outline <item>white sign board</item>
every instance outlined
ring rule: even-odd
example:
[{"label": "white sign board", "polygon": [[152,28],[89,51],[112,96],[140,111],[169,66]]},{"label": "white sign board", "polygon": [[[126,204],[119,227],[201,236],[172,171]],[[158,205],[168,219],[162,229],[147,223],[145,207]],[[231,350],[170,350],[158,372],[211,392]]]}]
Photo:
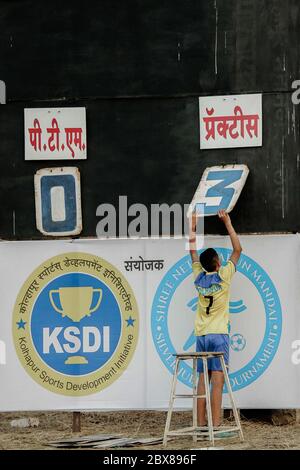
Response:
[{"label": "white sign board", "polygon": [[202,97],[199,98],[200,121],[200,149],[206,149],[249,147],[262,146],[262,94],[249,94],[247,95],[233,95]]},{"label": "white sign board", "polygon": [[219,210],[223,209],[229,213],[235,206],[244,186],[249,173],[249,168],[245,165],[228,165],[224,166],[217,166],[206,168],[202,176],[199,184],[189,208],[188,215],[191,215],[195,208],[199,216],[212,216],[217,214]]},{"label": "white sign board", "polygon": [[0,80],[0,104],[6,104],[6,86],[4,81]]},{"label": "white sign board", "polygon": [[81,160],[87,158],[86,112],[84,107],[76,107],[72,108],[36,108],[24,109],[25,160]]},{"label": "white sign board", "polygon": [[[196,350],[193,329],[197,300],[189,255],[185,250],[185,240],[100,240],[4,242],[0,244],[1,307],[0,326],[0,345],[5,344],[6,350],[0,355],[1,411],[23,410],[88,409],[167,409],[174,366],[173,352]],[[230,378],[238,408],[300,408],[300,370],[299,355],[300,325],[299,311],[300,295],[300,269],[295,261],[300,255],[300,236],[295,235],[253,236],[241,236],[243,251],[231,288],[230,307]],[[205,245],[216,248],[223,263],[231,253],[229,237],[207,237]],[[182,364],[179,374],[178,393],[191,393],[192,377],[191,364]],[[176,400],[176,407],[192,407],[191,399]],[[224,406],[228,406],[227,392],[223,393]]]}]

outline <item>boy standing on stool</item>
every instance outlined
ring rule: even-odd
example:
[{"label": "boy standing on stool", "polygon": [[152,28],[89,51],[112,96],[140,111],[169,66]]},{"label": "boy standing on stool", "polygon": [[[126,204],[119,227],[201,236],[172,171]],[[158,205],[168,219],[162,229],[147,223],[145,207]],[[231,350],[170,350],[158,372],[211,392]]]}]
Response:
[{"label": "boy standing on stool", "polygon": [[[229,308],[230,286],[232,278],[236,270],[236,265],[240,257],[242,249],[239,239],[232,225],[230,216],[222,209],[218,214],[220,220],[224,223],[230,237],[233,249],[231,256],[226,265],[222,266],[218,254],[213,248],[209,248],[202,252],[199,258],[196,247],[196,232],[197,216],[193,213],[190,237],[190,253],[192,260],[192,267],[195,280],[194,283],[199,295],[195,324],[196,352],[224,352],[224,359],[227,366],[229,358]],[[208,359],[208,368],[210,380],[212,386],[211,399],[213,426],[218,427],[221,423],[221,417],[222,395],[224,383],[224,377],[219,358]],[[206,413],[206,399],[199,398],[197,410],[198,418],[198,427],[207,426]],[[203,362],[200,358],[197,367],[199,374],[198,395],[205,395],[203,367]]]}]

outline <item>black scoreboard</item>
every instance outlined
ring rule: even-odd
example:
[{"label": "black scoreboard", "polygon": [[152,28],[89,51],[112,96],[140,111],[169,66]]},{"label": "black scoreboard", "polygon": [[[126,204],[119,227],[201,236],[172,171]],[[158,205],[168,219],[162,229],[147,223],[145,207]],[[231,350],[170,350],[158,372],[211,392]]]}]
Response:
[{"label": "black scoreboard", "polygon": [[[24,161],[24,108],[73,106],[86,107],[88,148],[87,160],[75,162],[81,173],[81,190],[83,225],[81,236],[96,236],[97,206],[103,203],[118,205],[119,195],[128,195],[128,205],[140,201],[148,206],[152,203],[190,203],[204,169],[209,166],[239,163],[248,165],[250,172],[248,181],[233,213],[235,225],[239,233],[260,232],[295,232],[300,230],[300,187],[299,106],[292,103],[292,82],[300,78],[300,46],[299,1],[290,0],[288,10],[281,0],[262,1],[258,0],[196,0],[185,1],[105,0],[95,2],[53,1],[49,3],[29,0],[23,1],[0,1],[0,77],[7,85],[7,104],[0,106],[0,237],[10,239],[43,238],[36,227],[33,178],[36,171],[42,168],[61,165],[62,163]],[[242,93],[263,93],[263,146],[255,148],[199,150],[199,96]],[[217,233],[220,225],[212,218],[208,218],[205,230],[210,233]],[[62,166],[74,165],[72,161]]]}]

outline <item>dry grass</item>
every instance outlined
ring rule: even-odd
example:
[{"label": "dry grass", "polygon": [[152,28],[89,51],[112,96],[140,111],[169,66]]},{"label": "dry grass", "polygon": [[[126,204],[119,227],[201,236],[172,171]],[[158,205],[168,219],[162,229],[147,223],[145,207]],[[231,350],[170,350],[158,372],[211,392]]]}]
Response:
[{"label": "dry grass", "polygon": [[[72,423],[72,413],[68,412],[27,413],[2,413],[0,423],[0,449],[54,449],[46,445],[48,441],[74,436],[71,431]],[[86,435],[104,433],[120,433],[130,437],[161,437],[163,433],[166,415],[164,412],[154,411],[130,411],[126,412],[104,412],[84,413],[81,418],[82,424],[82,432],[78,435]],[[300,424],[281,426],[275,426],[268,422],[261,420],[248,420],[243,418],[242,423],[246,442],[241,443],[236,439],[218,440],[216,446],[228,449],[300,449]],[[186,450],[198,447],[205,447],[211,445],[206,440],[194,444],[191,438],[178,438],[169,443],[168,449],[182,449]],[[22,429],[10,427],[10,420],[27,416],[38,417],[41,425],[37,428],[28,428]],[[174,427],[182,427],[191,424],[191,412],[176,412],[173,416],[172,423]],[[163,446],[152,446],[147,449],[161,449]]]}]

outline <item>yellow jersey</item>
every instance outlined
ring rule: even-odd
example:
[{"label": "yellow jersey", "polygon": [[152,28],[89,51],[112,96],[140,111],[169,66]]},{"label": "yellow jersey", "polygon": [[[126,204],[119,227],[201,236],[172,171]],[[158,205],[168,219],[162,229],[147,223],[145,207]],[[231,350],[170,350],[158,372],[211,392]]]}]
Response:
[{"label": "yellow jersey", "polygon": [[195,280],[194,284],[198,292],[199,297],[195,322],[195,336],[201,336],[211,334],[228,334],[229,318],[229,308],[230,288],[231,280],[236,270],[234,262],[230,260],[216,272],[210,273],[206,273],[199,262],[193,262],[192,267]]}]

